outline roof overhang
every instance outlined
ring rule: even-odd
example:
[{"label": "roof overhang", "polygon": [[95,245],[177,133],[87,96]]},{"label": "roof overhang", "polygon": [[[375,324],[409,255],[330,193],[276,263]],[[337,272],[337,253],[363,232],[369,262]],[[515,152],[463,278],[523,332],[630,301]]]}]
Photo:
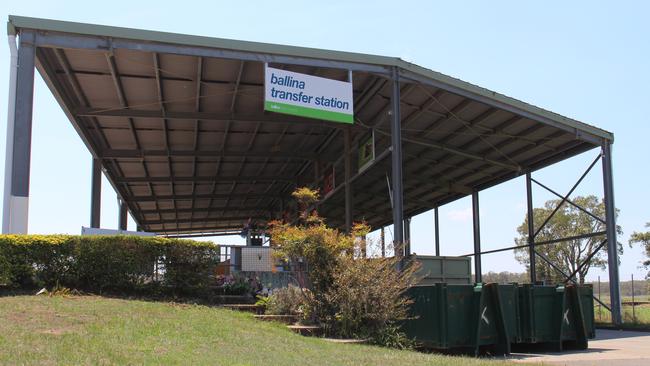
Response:
[{"label": "roof overhang", "polygon": [[[376,158],[369,168],[352,172],[354,218],[367,220],[372,226],[387,225],[392,219],[387,184],[390,168],[389,120],[391,72],[397,68],[400,78],[404,160],[404,199],[406,216],[414,215],[596,147],[614,140],[609,132],[404,61],[397,58],[123,28],[13,16],[9,16],[8,33],[34,32],[37,49],[37,68],[94,157],[100,158],[106,175],[143,230],[164,233],[214,232],[239,228],[250,219],[264,222],[278,215],[289,200],[290,193],[296,185],[321,185],[323,173],[334,166],[335,182],[343,182],[343,129],[350,128],[353,148],[371,128],[376,134]],[[356,122],[353,126],[263,112],[263,64],[344,81],[352,70]],[[343,226],[344,206],[343,185],[338,185],[320,204],[320,212],[335,226]]]}]

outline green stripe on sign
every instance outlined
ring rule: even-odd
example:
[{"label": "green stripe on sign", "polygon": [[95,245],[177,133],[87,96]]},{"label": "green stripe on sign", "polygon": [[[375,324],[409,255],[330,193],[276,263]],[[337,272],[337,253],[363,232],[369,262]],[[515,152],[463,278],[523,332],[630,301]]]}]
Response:
[{"label": "green stripe on sign", "polygon": [[298,106],[282,103],[267,101],[265,101],[265,110],[280,113],[293,115],[311,118],[352,124],[354,122],[353,115],[337,112],[323,110]]}]

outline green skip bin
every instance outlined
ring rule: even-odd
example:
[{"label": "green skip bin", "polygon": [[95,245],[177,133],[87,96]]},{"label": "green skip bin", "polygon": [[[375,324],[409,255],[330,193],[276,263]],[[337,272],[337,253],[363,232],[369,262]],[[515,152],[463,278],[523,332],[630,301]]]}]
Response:
[{"label": "green skip bin", "polygon": [[413,300],[410,310],[410,317],[402,323],[402,329],[409,338],[416,340],[421,347],[443,350],[458,351],[477,355],[483,350],[493,353],[509,354],[512,344],[548,343],[560,350],[567,346],[584,350],[587,346],[587,338],[594,338],[592,288],[585,286],[547,286],[482,284],[472,285],[436,284],[411,287],[406,294]]},{"label": "green skip bin", "polygon": [[424,286],[416,286],[409,289],[408,294],[413,300],[410,312],[410,318],[403,322],[402,329],[409,337],[417,341],[422,347],[446,350],[454,350],[477,354],[482,347],[488,346],[498,353],[510,353],[510,344],[497,284],[481,285],[459,285],[437,284]]}]

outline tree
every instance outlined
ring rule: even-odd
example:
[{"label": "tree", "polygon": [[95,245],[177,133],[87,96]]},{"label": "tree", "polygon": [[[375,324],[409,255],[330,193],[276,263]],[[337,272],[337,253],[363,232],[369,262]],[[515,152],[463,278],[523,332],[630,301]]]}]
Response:
[{"label": "tree", "polygon": [[[590,237],[565,241],[554,244],[549,244],[536,246],[536,251],[541,254],[568,275],[577,271],[577,276],[580,284],[583,284],[588,271],[593,267],[605,269],[607,262],[607,245],[603,246],[593,257],[578,270],[579,266],[588,259],[589,255],[607,238],[604,234]],[[561,207],[544,226],[535,238],[535,243],[604,231],[606,225],[600,221],[568,203],[564,203]],[[605,218],[605,207],[604,202],[594,195],[577,197],[572,201],[597,217]],[[538,280],[543,280],[552,283],[564,282],[564,276],[538,256],[536,262],[536,271]],[[548,200],[542,208],[534,208],[534,230],[538,230],[562,200]],[[516,245],[528,245],[528,222],[527,217],[518,229],[519,237],[515,238]],[[529,248],[520,248],[515,250],[515,258],[530,269]],[[622,254],[623,249],[621,244],[617,244],[618,255]],[[617,225],[617,233],[622,234],[621,227]]]},{"label": "tree", "polygon": [[[630,245],[635,243],[639,243],[643,245],[645,250],[645,254],[649,258],[642,263],[646,268],[650,268],[650,231],[646,232],[634,232],[631,236],[629,241]],[[647,279],[650,279],[650,271],[646,276]],[[646,227],[650,229],[650,223],[646,223]]]}]

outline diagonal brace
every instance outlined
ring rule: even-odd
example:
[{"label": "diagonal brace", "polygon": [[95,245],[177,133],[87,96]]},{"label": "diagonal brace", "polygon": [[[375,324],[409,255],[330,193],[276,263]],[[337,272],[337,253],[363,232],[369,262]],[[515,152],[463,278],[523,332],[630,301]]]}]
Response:
[{"label": "diagonal brace", "polygon": [[[566,202],[570,204],[600,222],[604,224],[606,224],[606,222],[601,218],[588,211],[568,198],[566,198]],[[531,177],[531,181],[535,182],[538,185],[560,198],[565,198],[550,188]]]},{"label": "diagonal brace", "polygon": [[601,157],[600,153],[596,158],[573,186],[567,194],[563,198],[559,204],[558,204],[554,210],[547,218],[542,225],[538,228],[533,237],[536,237],[539,233],[550,220],[557,212],[567,200],[574,191],[595,165]]}]

